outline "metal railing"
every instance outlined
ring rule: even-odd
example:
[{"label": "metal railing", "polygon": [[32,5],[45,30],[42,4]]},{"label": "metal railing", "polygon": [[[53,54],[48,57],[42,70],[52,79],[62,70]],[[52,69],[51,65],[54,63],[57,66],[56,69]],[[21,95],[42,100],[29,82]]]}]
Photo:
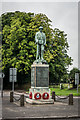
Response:
[{"label": "metal railing", "polygon": [[[20,101],[20,105],[21,107],[24,106],[24,98],[26,97],[27,99],[27,95],[26,95],[23,93],[18,93],[11,91],[10,94],[10,102],[14,102],[14,99],[16,101]],[[73,94],[69,94],[69,95],[65,97],[61,97],[57,95],[56,95],[54,91],[52,91],[52,100],[53,98],[55,102],[56,101],[58,100],[56,98],[61,99],[65,100],[63,99],[68,99],[68,103],[69,105],[73,105]],[[18,99],[16,96],[15,98],[15,95],[19,95]]]},{"label": "metal railing", "polygon": [[69,105],[73,105],[73,94],[69,94],[69,95],[65,97],[61,97],[57,95],[56,95],[54,91],[52,91],[52,99],[54,99],[54,101],[57,101],[56,97],[59,99],[69,99],[68,103]]},{"label": "metal railing", "polygon": [[[10,102],[14,102],[14,99],[16,101],[20,101],[20,105],[21,107],[24,106],[24,94],[20,93],[16,93],[12,91],[10,93]],[[15,97],[16,94],[17,96],[18,94],[19,98]]]}]

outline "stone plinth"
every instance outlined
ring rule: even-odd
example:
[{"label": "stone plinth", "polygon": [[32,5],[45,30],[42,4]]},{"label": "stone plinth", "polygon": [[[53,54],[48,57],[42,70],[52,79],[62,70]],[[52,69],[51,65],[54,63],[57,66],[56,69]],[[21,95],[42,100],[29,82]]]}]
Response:
[{"label": "stone plinth", "polygon": [[31,88],[36,87],[48,87],[49,83],[49,65],[45,64],[35,64],[31,65]]},{"label": "stone plinth", "polygon": [[50,94],[49,83],[49,65],[47,64],[42,64],[38,63],[40,64],[35,64],[31,65],[31,88],[29,90],[29,99],[35,100],[35,104],[37,99],[38,102],[40,99],[40,103],[42,101],[46,101],[47,99],[48,103],[51,103],[51,100],[53,104],[53,102],[50,98]]},{"label": "stone plinth", "polygon": [[[32,93],[32,99],[37,99],[39,97],[39,93],[41,96],[40,99],[43,99],[43,95],[46,94],[47,92],[48,96],[46,96],[47,98],[44,99],[50,99],[50,89],[49,88],[43,87],[40,88],[40,87],[31,88],[29,89],[29,94],[31,94]],[[35,95],[36,95],[36,98]],[[45,97],[45,96],[44,97]]]},{"label": "stone plinth", "polygon": [[41,99],[42,100],[38,100],[26,98],[26,102],[34,105],[35,104],[41,105],[46,104],[54,104],[54,100],[52,99],[45,100],[45,101]]}]

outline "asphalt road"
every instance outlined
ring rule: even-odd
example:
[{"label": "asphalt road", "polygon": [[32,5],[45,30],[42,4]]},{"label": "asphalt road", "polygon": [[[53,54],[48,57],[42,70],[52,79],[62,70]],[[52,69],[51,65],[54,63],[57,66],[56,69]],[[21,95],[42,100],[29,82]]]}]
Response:
[{"label": "asphalt road", "polygon": [[9,93],[7,94],[5,94],[2,101],[2,116],[3,120],[9,120],[14,119],[18,120],[20,119],[24,120],[26,119],[30,120],[32,119],[34,120],[39,119],[37,120],[45,118],[44,119],[44,120],[48,119],[53,120],[51,119],[58,120],[70,120],[68,119],[73,120],[80,120],[79,115],[79,111],[80,103],[79,105],[80,99],[80,98],[75,97],[74,100],[74,105],[68,105],[68,100],[69,99],[65,100],[54,102],[54,104],[50,104],[38,105],[32,105],[28,103],[25,102],[25,106],[24,107],[20,107],[20,102],[18,101],[16,101],[12,103],[10,103]]}]

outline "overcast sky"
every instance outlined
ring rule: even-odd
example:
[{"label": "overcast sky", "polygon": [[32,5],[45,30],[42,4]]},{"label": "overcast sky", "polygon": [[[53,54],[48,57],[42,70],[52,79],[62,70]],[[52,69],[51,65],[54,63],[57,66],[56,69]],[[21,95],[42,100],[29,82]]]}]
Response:
[{"label": "overcast sky", "polygon": [[[2,0],[2,5],[1,3],[2,9],[2,13],[9,12],[19,11],[26,12],[32,12],[36,14],[37,13],[41,13],[46,14],[48,18],[52,20],[52,27],[55,28],[59,28],[59,29],[64,31],[67,35],[68,41],[70,47],[69,48],[68,54],[72,57],[74,61],[73,60],[73,64],[70,68],[69,66],[69,70],[73,68],[74,67],[78,67],[78,2],[75,2],[78,0],[64,0],[62,3],[62,0],[61,1],[57,0],[57,2],[52,2],[52,0],[33,0],[33,3],[32,0],[14,0],[14,2],[13,2],[10,0]],[[25,2],[25,1],[29,1],[30,2]],[[34,1],[38,1],[39,2],[34,2]],[[24,2],[21,2],[22,1]]]}]

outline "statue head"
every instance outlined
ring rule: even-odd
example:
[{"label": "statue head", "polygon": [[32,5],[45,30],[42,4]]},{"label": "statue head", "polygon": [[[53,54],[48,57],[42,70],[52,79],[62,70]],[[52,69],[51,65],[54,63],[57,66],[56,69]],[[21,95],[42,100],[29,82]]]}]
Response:
[{"label": "statue head", "polygon": [[39,28],[39,29],[42,33],[43,28],[41,25]]}]

